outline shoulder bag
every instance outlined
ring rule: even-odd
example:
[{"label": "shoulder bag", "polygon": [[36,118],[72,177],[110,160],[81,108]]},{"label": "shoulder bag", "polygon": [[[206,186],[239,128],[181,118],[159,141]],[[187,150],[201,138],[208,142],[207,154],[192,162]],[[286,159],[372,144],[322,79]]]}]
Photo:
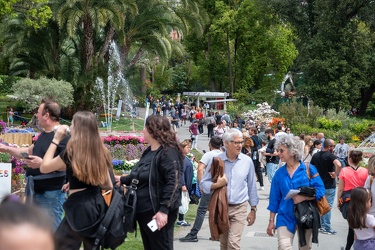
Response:
[{"label": "shoulder bag", "polygon": [[[331,208],[327,200],[325,194],[323,197],[316,202],[317,206],[317,207],[319,211],[320,216],[322,216],[329,212],[331,209]],[[309,181],[311,178],[309,166],[306,166],[306,170]]]}]

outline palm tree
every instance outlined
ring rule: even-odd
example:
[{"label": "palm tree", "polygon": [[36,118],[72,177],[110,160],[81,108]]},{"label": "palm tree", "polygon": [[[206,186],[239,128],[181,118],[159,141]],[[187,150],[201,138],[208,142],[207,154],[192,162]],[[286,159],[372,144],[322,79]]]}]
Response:
[{"label": "palm tree", "polygon": [[[99,56],[103,56],[108,51],[101,51],[100,48],[104,48],[104,50],[108,50],[108,45],[113,36],[115,31],[123,28],[125,19],[124,14],[127,10],[131,13],[136,11],[136,6],[133,0],[66,0],[58,0],[54,8],[56,11],[56,20],[58,21],[60,28],[66,28],[69,37],[79,41],[80,47],[81,74],[85,76],[86,81],[83,85],[79,84],[79,89],[76,89],[75,96],[79,99],[76,99],[76,106],[80,109],[91,109],[91,97],[94,85],[95,72],[94,63],[99,61]],[[108,30],[106,38],[100,35],[106,28]],[[102,42],[97,43],[95,38],[102,38]]]},{"label": "palm tree", "polygon": [[2,56],[8,58],[10,62],[9,70],[12,75],[16,75],[27,76],[31,78],[35,78],[42,75],[44,76],[58,78],[60,73],[59,63],[60,57],[60,35],[56,22],[50,21],[47,26],[36,30],[24,25],[22,19],[18,18],[16,19],[5,19],[0,27],[0,39],[3,46]]}]

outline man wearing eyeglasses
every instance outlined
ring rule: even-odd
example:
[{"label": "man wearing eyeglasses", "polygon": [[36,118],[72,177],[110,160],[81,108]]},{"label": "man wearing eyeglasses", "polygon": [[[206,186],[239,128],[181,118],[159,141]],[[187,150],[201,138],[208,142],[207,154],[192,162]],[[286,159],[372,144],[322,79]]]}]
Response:
[{"label": "man wearing eyeglasses", "polygon": [[[336,181],[335,177],[341,168],[341,164],[337,157],[332,153],[335,146],[334,140],[330,139],[326,139],[324,142],[324,147],[321,151],[314,154],[310,163],[310,165],[314,165],[317,169],[326,189],[325,195],[329,204],[332,210],[333,203],[336,193]],[[338,233],[331,228],[331,211],[321,217],[321,227],[320,232],[326,234],[335,235]]]},{"label": "man wearing eyeglasses", "polygon": [[[256,181],[254,165],[252,159],[241,152],[243,141],[243,133],[237,129],[232,128],[223,135],[222,139],[225,145],[226,151],[218,155],[225,163],[224,175],[219,177],[216,183],[212,182],[211,169],[211,165],[208,166],[200,183],[204,193],[208,193],[223,186],[227,185],[228,203],[228,212],[230,223],[229,231],[220,235],[220,249],[241,249],[240,243],[242,234],[246,220],[249,227],[255,223],[257,207],[259,200],[256,187]],[[247,215],[247,204],[250,204],[251,208],[250,212]]]}]

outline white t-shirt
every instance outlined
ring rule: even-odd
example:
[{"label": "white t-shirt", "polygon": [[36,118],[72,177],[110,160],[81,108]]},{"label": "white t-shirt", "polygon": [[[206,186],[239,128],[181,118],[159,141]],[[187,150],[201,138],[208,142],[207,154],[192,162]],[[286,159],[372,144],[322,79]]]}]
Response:
[{"label": "white t-shirt", "polygon": [[373,238],[375,238],[375,229],[374,231],[375,223],[375,218],[373,215],[367,214],[366,219],[366,227],[368,228],[360,229],[354,229],[356,235],[358,240],[365,240]]},{"label": "white t-shirt", "polygon": [[222,151],[218,149],[213,149],[215,150],[212,150],[204,154],[200,160],[200,162],[206,165],[206,167],[210,165],[211,165],[213,157],[218,156]]}]

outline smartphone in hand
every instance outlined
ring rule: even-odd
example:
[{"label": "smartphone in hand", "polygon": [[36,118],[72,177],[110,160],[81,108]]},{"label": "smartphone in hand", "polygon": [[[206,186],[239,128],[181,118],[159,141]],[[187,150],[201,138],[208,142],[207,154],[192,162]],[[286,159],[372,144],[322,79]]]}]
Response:
[{"label": "smartphone in hand", "polygon": [[156,219],[154,219],[147,224],[147,225],[153,233],[154,232],[158,229],[158,228]]},{"label": "smartphone in hand", "polygon": [[29,154],[25,152],[21,152],[22,157],[26,159],[31,159],[29,156]]}]

